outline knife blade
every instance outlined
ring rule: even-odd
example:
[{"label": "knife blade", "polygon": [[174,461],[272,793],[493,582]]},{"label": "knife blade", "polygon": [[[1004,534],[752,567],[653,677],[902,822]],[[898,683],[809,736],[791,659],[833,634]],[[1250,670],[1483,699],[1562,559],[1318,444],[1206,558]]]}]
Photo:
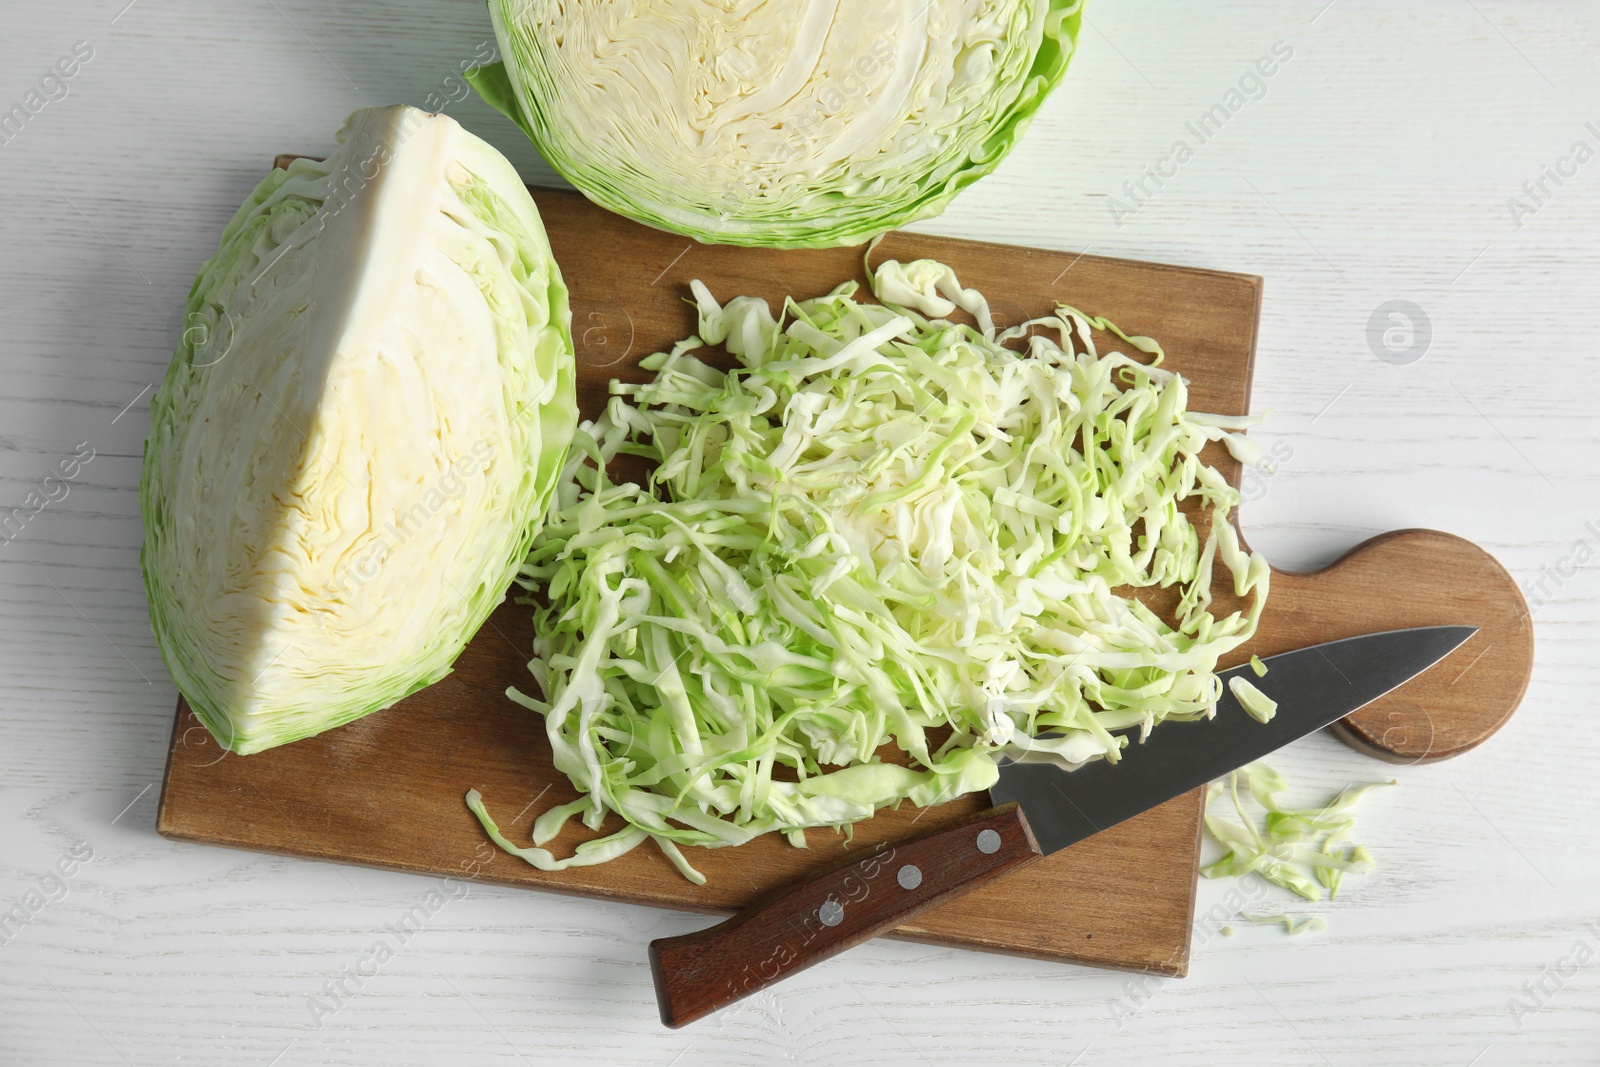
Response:
[{"label": "knife blade", "polygon": [[[1129,743],[1117,764],[1098,759],[1068,774],[1052,764],[1022,762],[1002,766],[1000,780],[989,790],[992,804],[1019,803],[1045,856],[1262,757],[1296,739],[1328,725],[1388,693],[1452,651],[1473,634],[1476,628],[1447,626],[1384,632],[1325,643],[1264,659],[1267,674],[1257,679],[1248,664],[1219,673],[1225,687],[1214,718],[1188,722],[1166,721],[1142,742]],[[1232,677],[1244,677],[1279,705],[1278,712],[1265,724],[1245,713],[1226,686]]]},{"label": "knife blade", "polygon": [[[1369,634],[1311,646],[1265,659],[1266,675],[1257,679],[1248,664],[1220,673],[1224,687],[1213,719],[1165,722],[1142,742],[1132,740],[1116,764],[1100,759],[1070,772],[1048,763],[1002,761],[998,781],[989,790],[992,807],[960,825],[908,842],[889,845],[805,881],[781,889],[714,927],[650,943],[649,956],[663,1024],[678,1028],[993,880],[1232,771],[1364,707],[1440,661],[1477,631],[1471,626],[1434,626]],[[1266,724],[1247,715],[1226,685],[1234,676],[1245,677],[1280,706]]]}]

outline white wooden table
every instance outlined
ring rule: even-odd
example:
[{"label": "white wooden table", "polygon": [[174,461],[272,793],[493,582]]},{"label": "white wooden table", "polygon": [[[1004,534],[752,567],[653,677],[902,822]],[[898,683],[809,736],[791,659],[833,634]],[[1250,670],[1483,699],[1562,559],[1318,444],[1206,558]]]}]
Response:
[{"label": "white wooden table", "polygon": [[[1410,524],[1454,531],[1489,547],[1527,587],[1539,582],[1537,672],[1522,711],[1490,745],[1454,762],[1396,770],[1402,785],[1368,802],[1361,825],[1381,869],[1323,908],[1329,930],[1292,938],[1265,927],[1197,940],[1188,979],[1159,980],[889,942],[865,946],[703,1026],[668,1033],[656,1021],[643,945],[704,920],[637,908],[479,887],[432,918],[377,975],[348,979],[383,931],[433,887],[421,878],[173,844],[153,834],[153,805],[176,698],[146,623],[136,489],[149,395],[175,344],[184,292],[232,211],[279,150],[322,151],[354,107],[400,101],[446,109],[506,149],[533,182],[553,180],[517,132],[449,79],[489,34],[483,6],[461,0],[262,0],[244,5],[110,0],[0,7],[0,106],[20,102],[64,56],[73,71],[0,153],[0,508],[54,496],[1,550],[0,911],[24,905],[30,918],[0,943],[0,1064],[433,1064],[1062,1063],[1590,1064],[1600,1062],[1600,726],[1600,581],[1588,559],[1599,550],[1600,244],[1600,4],[1564,1],[1097,0],[1070,78],[999,173],[966,194],[927,231],[1254,272],[1268,280],[1255,395],[1285,460],[1243,511],[1250,538],[1282,566],[1320,566],[1369,534]],[[1320,736],[1276,761],[1314,793],[1390,771]],[[1393,299],[1416,304],[1431,326],[1426,351],[1393,354],[1369,341],[1369,319]],[[1277,46],[1291,52],[1202,145],[1187,128]],[[316,1025],[311,1001],[342,980],[349,995]],[[65,458],[91,450],[69,480],[44,482]],[[1224,886],[1205,883],[1200,908],[1226,903]],[[1194,150],[1179,167],[1170,154],[1181,138]]]}]

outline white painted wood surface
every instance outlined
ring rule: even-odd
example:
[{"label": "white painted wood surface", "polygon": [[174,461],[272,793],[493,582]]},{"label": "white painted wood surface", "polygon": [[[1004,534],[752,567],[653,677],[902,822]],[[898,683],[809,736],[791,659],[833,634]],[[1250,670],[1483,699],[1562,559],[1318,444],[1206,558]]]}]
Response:
[{"label": "white painted wood surface", "polygon": [[[1291,938],[1261,927],[1197,941],[1189,979],[1157,980],[888,942],[863,947],[705,1025],[669,1033],[656,1022],[643,946],[650,937],[695,928],[699,918],[481,887],[443,909],[317,1027],[310,1005],[432,888],[420,878],[179,845],[153,834],[153,802],[176,696],[149,634],[138,568],[137,476],[149,394],[176,340],[183,295],[224,222],[278,150],[326,151],[344,114],[361,105],[458,97],[448,77],[488,35],[483,6],[466,0],[265,0],[254,4],[109,0],[30,4],[0,6],[0,106],[19,102],[80,41],[94,53],[0,154],[0,507],[20,506],[82,441],[95,456],[1,552],[0,908],[43,903],[0,947],[0,1064],[429,1064],[1064,1063],[1589,1064],[1600,1062],[1600,925],[1600,721],[1600,586],[1594,566],[1566,567],[1574,544],[1600,549],[1596,337],[1600,335],[1600,162],[1584,162],[1539,206],[1522,189],[1548,165],[1574,170],[1573,143],[1600,147],[1600,6],[1580,1],[1097,0],[1073,71],[1014,156],[927,231],[1255,272],[1268,279],[1255,399],[1275,416],[1262,438],[1290,452],[1243,515],[1248,532],[1281,566],[1321,565],[1369,534],[1410,524],[1452,530],[1485,544],[1526,584],[1545,577],[1536,677],[1520,714],[1488,747],[1452,763],[1394,770],[1402,785],[1368,803],[1362,830],[1382,866],[1331,906],[1261,905],[1326,916],[1328,932]],[[1278,41],[1294,54],[1146,203],[1134,204],[1123,183],[1135,182]],[[1431,320],[1431,346],[1411,365],[1382,362],[1368,345],[1368,316],[1392,298],[1414,301]],[[1313,737],[1277,761],[1314,791],[1391,773],[1332,740]],[[536,183],[551,177],[517,132],[473,99],[447,109],[502,146]],[[80,841],[94,856],[57,887],[49,875]],[[1200,908],[1229,905],[1224,886],[1205,883]],[[1514,220],[1510,196],[1539,209]]]}]

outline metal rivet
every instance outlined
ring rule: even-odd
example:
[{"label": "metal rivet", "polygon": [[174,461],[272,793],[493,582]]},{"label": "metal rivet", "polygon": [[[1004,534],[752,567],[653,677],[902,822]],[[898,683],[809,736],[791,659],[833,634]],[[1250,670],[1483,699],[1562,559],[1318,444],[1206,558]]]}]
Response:
[{"label": "metal rivet", "polygon": [[978,850],[985,854],[993,854],[999,850],[1001,843],[1001,838],[998,832],[992,829],[985,829],[977,835],[976,842]]},{"label": "metal rivet", "polygon": [[922,873],[918,867],[912,864],[908,864],[901,867],[897,873],[896,878],[898,883],[904,890],[915,890],[922,882]]},{"label": "metal rivet", "polygon": [[840,924],[844,917],[844,910],[843,905],[832,899],[828,899],[818,910],[818,918],[825,926],[834,927]]}]

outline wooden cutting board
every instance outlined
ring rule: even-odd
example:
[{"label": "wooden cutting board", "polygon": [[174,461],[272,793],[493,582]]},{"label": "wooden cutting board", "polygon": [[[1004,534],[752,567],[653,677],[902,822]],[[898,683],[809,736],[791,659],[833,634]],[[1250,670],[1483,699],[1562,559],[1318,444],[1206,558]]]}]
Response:
[{"label": "wooden cutting board", "polygon": [[[462,795],[476,787],[511,839],[525,841],[534,816],[577,795],[552,765],[541,718],[504,697],[507,686],[529,687],[530,610],[506,601],[470,644],[448,678],[387,710],[323,735],[245,758],[223,753],[183,702],[179,702],[158,818],[160,833],[184,840],[702,912],[731,913],[762,893],[842,857],[842,838],[814,830],[804,851],[772,835],[735,849],[693,850],[692,860],[709,882],[692,886],[648,843],[610,864],[546,874],[489,846]],[[1260,635],[1232,661],[1365,632],[1422,624],[1471,623],[1484,630],[1431,672],[1346,722],[1347,735],[1382,756],[1407,762],[1448,756],[1480,742],[1515,710],[1531,666],[1532,638],[1520,592],[1494,560],[1466,541],[1427,531],[1407,531],[1370,541],[1330,569],[1311,575],[1276,574]],[[1176,975],[1187,972],[1203,795],[1198,789],[922,917],[894,935],[937,944]],[[533,190],[572,298],[581,408],[587,418],[600,412],[611,376],[639,379],[636,362],[695,330],[687,283],[699,277],[717,297],[819,295],[845,279],[864,279],[860,248],[785,252],[701,245],[621,219],[568,192]],[[874,259],[936,257],[991,298],[997,322],[1015,323],[1064,301],[1164,343],[1169,366],[1190,379],[1192,409],[1232,414],[1248,411],[1262,285],[1257,277],[900,233],[885,239]],[[969,797],[933,809],[885,811],[855,829],[855,850],[963,820],[985,801]],[[575,825],[550,847],[560,856],[590,834]],[[1221,451],[1213,461],[1237,479],[1237,466]]]}]

